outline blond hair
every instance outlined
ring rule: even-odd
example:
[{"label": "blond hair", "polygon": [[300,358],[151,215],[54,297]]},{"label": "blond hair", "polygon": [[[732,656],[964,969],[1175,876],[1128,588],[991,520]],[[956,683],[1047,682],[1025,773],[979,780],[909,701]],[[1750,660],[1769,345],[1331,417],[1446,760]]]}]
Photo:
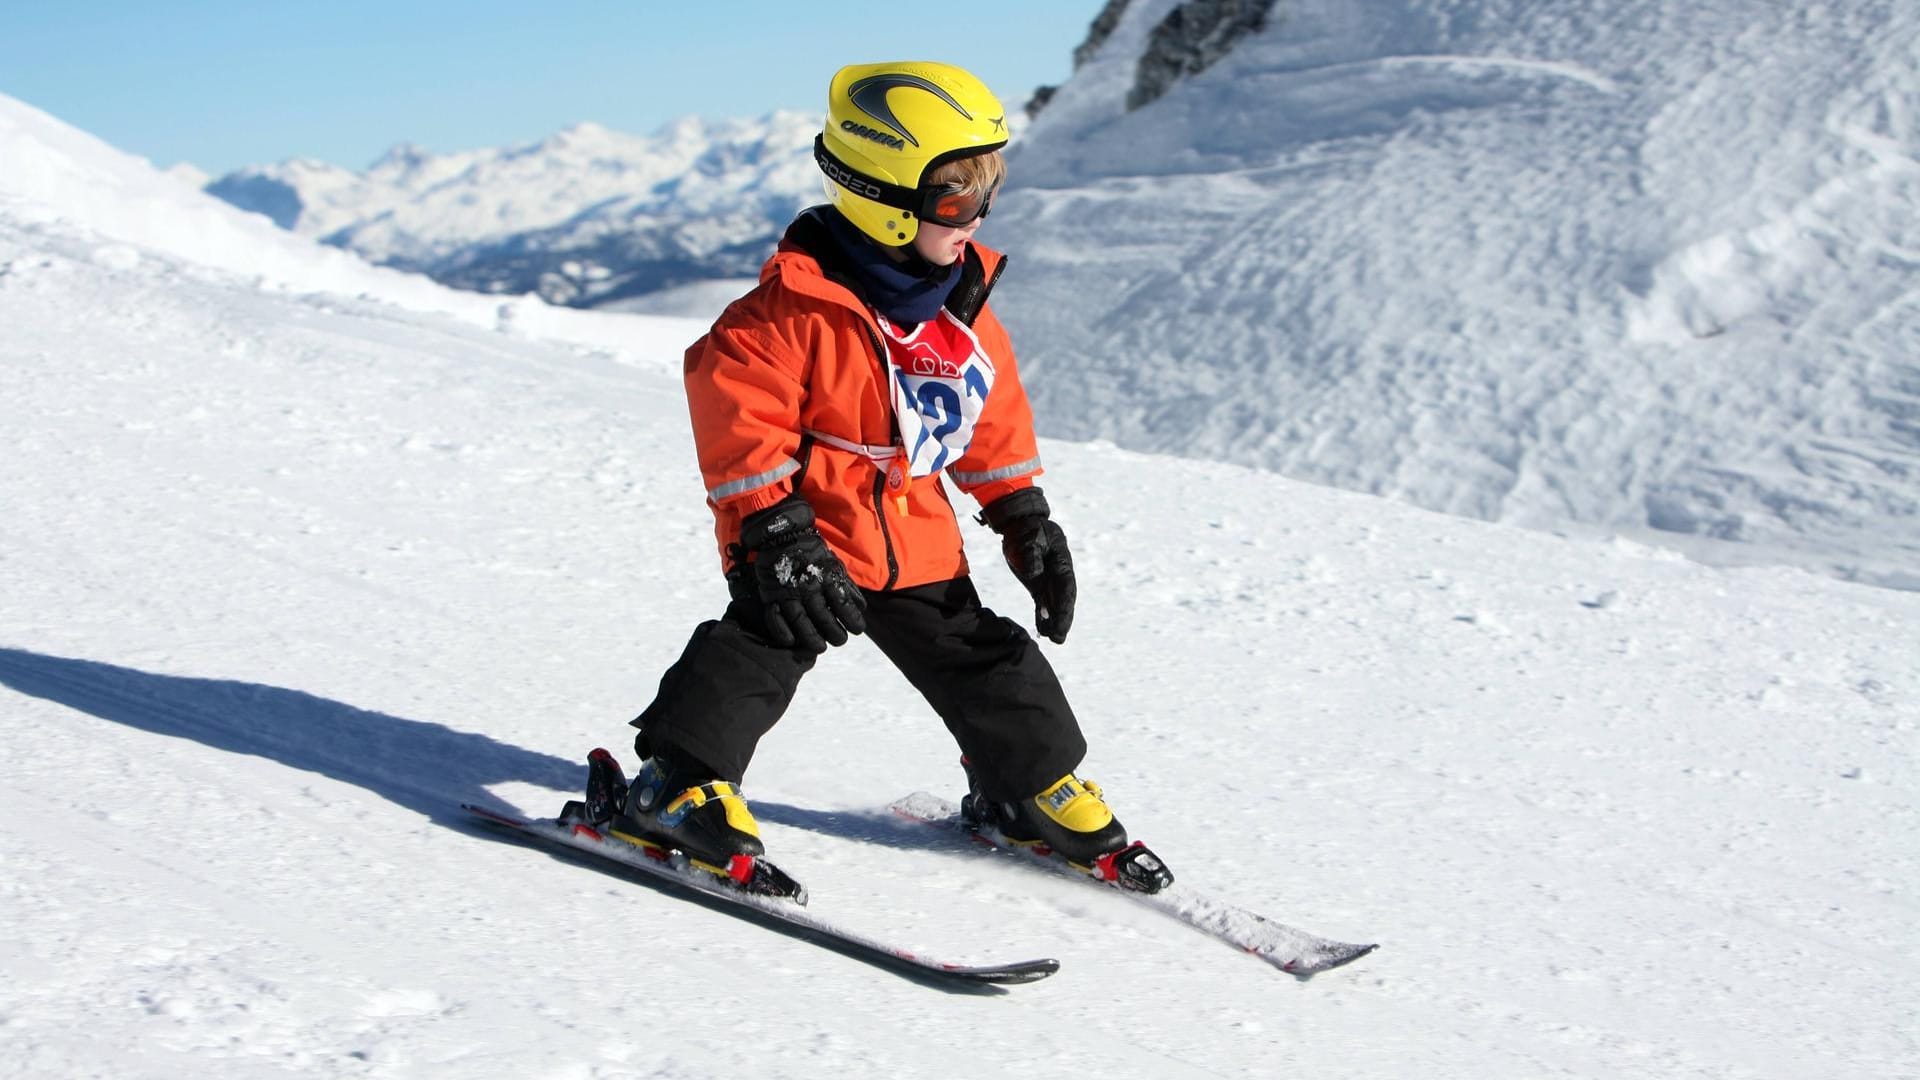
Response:
[{"label": "blond hair", "polygon": [[927,186],[954,184],[959,185],[961,193],[969,196],[982,194],[999,186],[1004,181],[1006,174],[1005,158],[998,149],[984,154],[977,154],[946,163],[924,177],[922,183]]}]

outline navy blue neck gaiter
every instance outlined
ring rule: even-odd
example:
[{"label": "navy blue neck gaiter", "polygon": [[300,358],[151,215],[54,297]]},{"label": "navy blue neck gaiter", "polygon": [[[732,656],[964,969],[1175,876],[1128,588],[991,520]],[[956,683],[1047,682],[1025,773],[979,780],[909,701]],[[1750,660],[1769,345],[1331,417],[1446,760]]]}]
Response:
[{"label": "navy blue neck gaiter", "polygon": [[905,330],[934,318],[945,303],[959,279],[955,264],[939,268],[909,249],[906,262],[895,262],[885,251],[832,207],[821,207],[819,213],[845,258],[843,269],[847,270],[870,305],[890,322]]}]

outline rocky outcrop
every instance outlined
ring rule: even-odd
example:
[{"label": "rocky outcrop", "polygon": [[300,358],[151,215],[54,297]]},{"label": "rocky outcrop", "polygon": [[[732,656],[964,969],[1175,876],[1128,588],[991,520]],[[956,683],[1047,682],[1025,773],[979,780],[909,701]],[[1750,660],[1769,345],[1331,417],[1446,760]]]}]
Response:
[{"label": "rocky outcrop", "polygon": [[1174,8],[1150,33],[1148,44],[1138,63],[1135,84],[1126,97],[1129,112],[1155,101],[1181,79],[1204,71],[1231,50],[1241,38],[1265,29],[1274,0],[1188,0]]},{"label": "rocky outcrop", "polygon": [[[1073,69],[1078,70],[1094,57],[1119,23],[1131,0],[1110,0],[1090,24],[1087,36],[1073,51]],[[1052,85],[1043,85],[1036,88],[1024,108],[1029,119],[1037,117],[1060,87]]]},{"label": "rocky outcrop", "polygon": [[[1203,72],[1231,50],[1244,36],[1262,31],[1268,23],[1275,0],[1188,0],[1173,7],[1150,33],[1145,50],[1138,59],[1135,81],[1125,100],[1128,112],[1155,101],[1181,79]],[[1074,49],[1073,58],[1076,72],[1096,57],[1126,13],[1132,0],[1110,0],[1090,25],[1086,39]],[[1037,117],[1058,90],[1057,86],[1038,86],[1026,104],[1028,118]]]},{"label": "rocky outcrop", "polygon": [[1090,24],[1087,38],[1074,50],[1073,57],[1075,71],[1083,66],[1094,57],[1119,23],[1129,5],[1130,0],[1110,0]]}]

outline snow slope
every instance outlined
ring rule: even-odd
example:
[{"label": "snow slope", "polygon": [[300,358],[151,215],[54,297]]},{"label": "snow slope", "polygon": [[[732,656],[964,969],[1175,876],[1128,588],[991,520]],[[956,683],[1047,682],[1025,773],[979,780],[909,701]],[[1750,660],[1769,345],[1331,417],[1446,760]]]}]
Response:
[{"label": "snow slope", "polygon": [[[142,264],[144,252],[158,252],[178,261],[172,272],[194,274],[206,268],[248,278],[265,291],[287,293],[327,292],[450,315],[470,324],[505,331],[562,337],[621,355],[636,344],[631,326],[556,307],[529,296],[480,296],[443,287],[417,275],[374,267],[346,252],[319,247],[197,190],[192,180],[156,170],[144,159],[120,151],[16,99],[0,93],[0,210],[18,224],[70,231],[76,226],[99,239],[91,257],[103,264],[132,272]],[[694,324],[660,324],[660,332],[674,337],[699,333]]]},{"label": "snow slope", "polygon": [[1839,575],[1905,587],[1920,585],[1920,231],[1920,7],[1884,0],[1808,5],[1748,0],[1280,0],[1262,31],[1146,108],[1123,108],[1154,26],[1173,11],[1241,6],[1138,0],[1027,131],[987,239],[1009,248],[1015,267],[996,303],[1026,350],[1041,409],[1055,434],[1244,463],[1473,517],[1551,528],[1586,525],[1661,540],[1728,562],[1783,557]]},{"label": "snow slope", "polygon": [[[960,775],[942,728],[864,641],[825,659],[747,782],[771,846],[833,917],[957,958],[1057,955],[1061,975],[996,997],[951,996],[640,886],[471,831],[451,807],[473,798],[544,812],[571,793],[591,745],[615,748],[694,623],[724,603],[677,380],[686,323],[581,312],[537,335],[471,318],[430,286],[279,287],[342,272],[334,254],[270,232],[245,260],[245,221],[97,146],[59,135],[0,98],[7,162],[75,178],[28,192],[0,178],[0,421],[12,467],[0,472],[0,970],[0,1061],[20,1077],[623,1077],[953,1075],[1016,1077],[1125,1068],[1165,1077],[1910,1077],[1919,1072],[1920,939],[1916,939],[1920,597],[1782,569],[1714,569],[1623,540],[1597,544],[1450,517],[1236,467],[1049,440],[1047,489],[1073,541],[1083,594],[1073,638],[1050,650],[1095,746],[1085,768],[1184,881],[1330,936],[1383,941],[1361,964],[1302,984],[1091,888],[973,855],[888,820],[881,807],[915,788],[955,794]],[[973,537],[989,604],[1027,611],[987,537]]]}]

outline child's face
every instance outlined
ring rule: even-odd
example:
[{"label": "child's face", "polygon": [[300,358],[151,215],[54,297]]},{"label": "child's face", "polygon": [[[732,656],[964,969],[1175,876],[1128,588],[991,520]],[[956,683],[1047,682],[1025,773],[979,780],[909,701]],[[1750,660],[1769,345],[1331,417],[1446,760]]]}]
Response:
[{"label": "child's face", "polygon": [[976,217],[966,225],[958,227],[942,225],[924,220],[920,223],[912,245],[915,251],[928,262],[937,266],[948,266],[955,262],[963,252],[966,243],[978,229],[984,217]]}]

